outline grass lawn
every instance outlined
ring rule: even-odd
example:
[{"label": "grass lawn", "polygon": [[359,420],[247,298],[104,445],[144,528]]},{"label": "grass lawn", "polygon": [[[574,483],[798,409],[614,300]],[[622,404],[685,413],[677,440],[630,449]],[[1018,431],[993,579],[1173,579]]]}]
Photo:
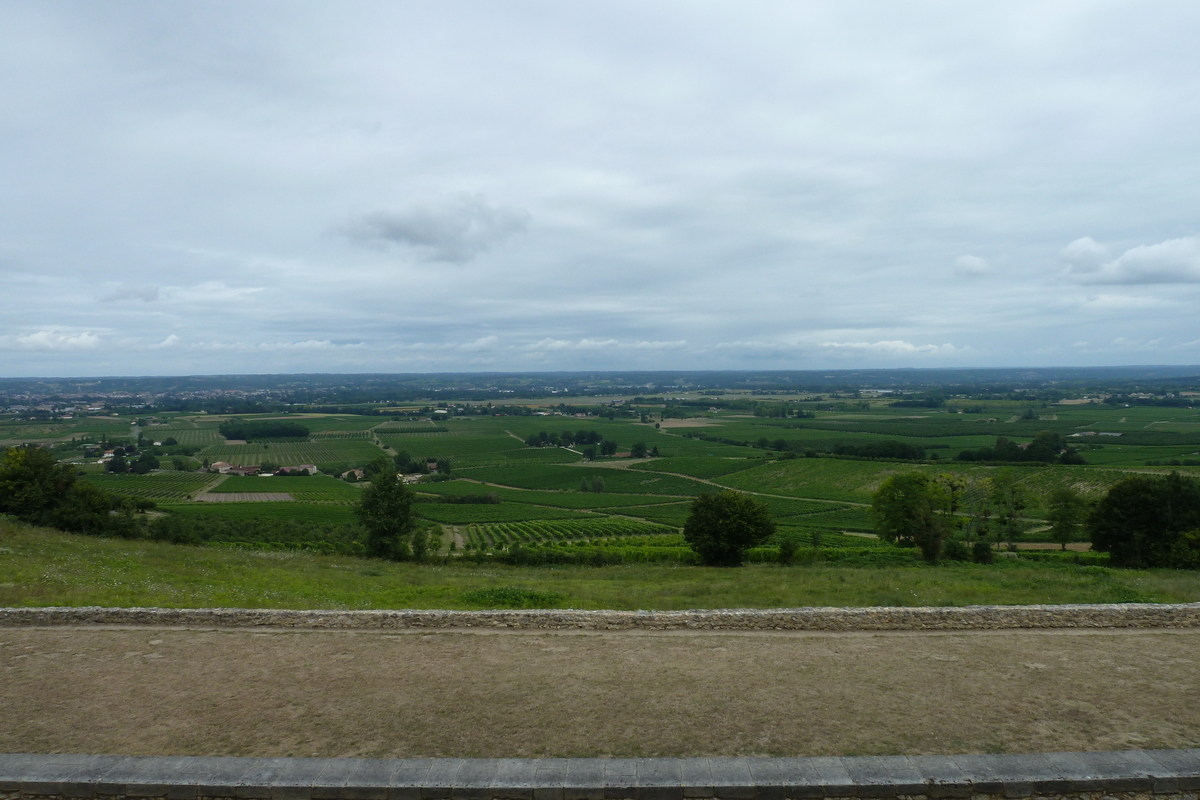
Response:
[{"label": "grass lawn", "polygon": [[728,569],[681,566],[631,565],[607,567],[513,567],[459,563],[418,565],[294,552],[254,552],[95,538],[25,526],[0,517],[0,606],[109,606],[315,608],[475,608],[464,595],[480,589],[514,587],[550,593],[559,599],[550,605],[587,609],[661,609],[829,606],[948,606],[982,604],[1145,602],[1200,602],[1200,573],[1164,570],[1138,571],[1005,560],[995,566],[959,565],[904,568],[858,568],[819,564],[789,567],[762,565]]}]

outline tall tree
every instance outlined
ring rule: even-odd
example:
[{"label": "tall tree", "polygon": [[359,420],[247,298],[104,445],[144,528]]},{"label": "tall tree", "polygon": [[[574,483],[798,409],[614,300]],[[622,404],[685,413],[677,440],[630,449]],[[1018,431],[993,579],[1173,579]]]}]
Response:
[{"label": "tall tree", "polygon": [[880,538],[897,544],[918,547],[927,561],[936,562],[941,553],[942,544],[952,530],[954,517],[949,513],[950,501],[948,492],[940,483],[919,472],[912,472],[892,476],[885,480],[872,498],[871,509]]},{"label": "tall tree", "polygon": [[1086,501],[1078,491],[1071,487],[1063,486],[1052,491],[1048,500],[1047,517],[1051,524],[1051,538],[1061,544],[1061,549],[1065,551],[1067,543],[1075,540],[1084,517],[1086,508]]},{"label": "tall tree", "polygon": [[751,497],[731,490],[727,490],[717,493],[703,493],[694,500],[682,532],[690,548],[697,553],[705,564],[711,566],[740,566],[748,549],[764,542],[775,532],[775,525],[766,504]]},{"label": "tall tree", "polygon": [[412,510],[412,493],[400,480],[394,471],[389,469],[380,469],[374,474],[369,485],[363,491],[355,509],[356,516],[368,533],[367,550],[370,555],[400,561],[411,551],[406,540],[414,525]]}]

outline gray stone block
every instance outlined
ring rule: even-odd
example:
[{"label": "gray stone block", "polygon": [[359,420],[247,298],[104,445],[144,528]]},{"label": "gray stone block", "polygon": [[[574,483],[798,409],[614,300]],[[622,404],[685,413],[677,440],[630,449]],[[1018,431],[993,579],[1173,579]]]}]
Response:
[{"label": "gray stone block", "polygon": [[820,778],[820,783],[825,797],[851,797],[856,796],[857,787],[850,775],[842,758],[826,757],[814,757],[809,760],[811,765],[817,772]]},{"label": "gray stone block", "polygon": [[638,798],[638,779],[637,762],[633,759],[613,759],[596,759],[604,765],[604,785],[605,797],[609,800],[620,800],[624,798]]},{"label": "gray stone block", "polygon": [[748,758],[711,758],[709,763],[712,777],[714,796],[723,800],[754,800],[757,796],[757,789],[754,784]]},{"label": "gray stone block", "polygon": [[637,780],[640,800],[683,800],[682,774],[680,760],[671,758],[645,758],[636,760]]},{"label": "gray stone block", "polygon": [[374,759],[357,759],[355,767],[346,773],[342,786],[342,800],[388,800],[390,779],[395,769],[394,764],[388,760]]},{"label": "gray stone block", "polygon": [[566,771],[562,787],[563,795],[563,800],[605,800],[605,771],[603,762],[598,759],[565,759]]},{"label": "gray stone block", "polygon": [[452,798],[455,777],[463,762],[463,759],[432,759],[429,768],[421,782],[421,797],[430,800]]},{"label": "gray stone block", "polygon": [[965,798],[971,796],[971,784],[965,773],[951,758],[944,756],[921,756],[909,758],[910,762],[920,775],[925,785],[924,793],[933,798]]},{"label": "gray stone block", "polygon": [[748,758],[747,761],[756,787],[759,800],[784,800],[784,798],[818,798],[824,796],[820,775],[809,759],[803,758]]},{"label": "gray stone block", "polygon": [[681,776],[681,786],[684,798],[706,798],[714,796],[713,782],[710,765],[710,758],[687,758],[678,760]]},{"label": "gray stone block", "polygon": [[494,781],[498,766],[494,759],[464,759],[456,773],[453,786],[453,797],[457,800],[490,800]]},{"label": "gray stone block", "polygon": [[539,759],[537,765],[534,780],[534,800],[564,800],[564,786],[567,774],[568,764],[568,759]]},{"label": "gray stone block", "polygon": [[396,759],[388,762],[392,767],[388,781],[388,800],[420,800],[422,783],[426,778],[433,764],[434,759]]},{"label": "gray stone block", "polygon": [[[949,761],[959,768],[969,781],[975,793],[996,795],[1005,792],[1005,780],[996,770],[994,766],[994,757],[986,755],[956,755],[949,757]],[[1032,792],[1031,785],[1028,793]]]},{"label": "gray stone block", "polygon": [[896,796],[897,791],[887,766],[877,757],[857,757],[842,759],[843,764],[854,784],[855,796],[866,798],[890,798]]},{"label": "gray stone block", "polygon": [[1193,792],[1200,791],[1200,749],[1190,749],[1186,750],[1159,750],[1145,751],[1145,754],[1159,764],[1171,774],[1159,776],[1159,779],[1173,777],[1177,782],[1179,791],[1186,792]]},{"label": "gray stone block", "polygon": [[178,758],[178,775],[172,777],[171,781],[195,785],[197,793],[200,797],[234,797],[236,788],[242,783],[242,777],[255,766],[256,759],[242,758],[203,758]]},{"label": "gray stone block", "polygon": [[533,794],[536,783],[537,759],[493,759],[496,768],[491,785],[491,797],[497,800],[533,800]]}]

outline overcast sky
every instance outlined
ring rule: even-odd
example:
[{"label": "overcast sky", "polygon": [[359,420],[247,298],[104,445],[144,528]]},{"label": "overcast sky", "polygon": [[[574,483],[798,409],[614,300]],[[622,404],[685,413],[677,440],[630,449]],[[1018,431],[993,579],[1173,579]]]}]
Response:
[{"label": "overcast sky", "polygon": [[0,376],[582,369],[712,369],[1200,364],[1200,3],[1185,2],[513,2],[0,2]]}]

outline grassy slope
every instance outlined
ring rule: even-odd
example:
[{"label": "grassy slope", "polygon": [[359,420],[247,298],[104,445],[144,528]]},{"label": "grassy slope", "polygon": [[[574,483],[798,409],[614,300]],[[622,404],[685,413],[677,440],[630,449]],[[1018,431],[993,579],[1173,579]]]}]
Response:
[{"label": "grassy slope", "polygon": [[698,567],[518,568],[456,564],[446,566],[398,564],[343,557],[326,557],[297,553],[261,553],[90,538],[20,525],[0,517],[0,606],[83,606],[339,608],[466,608],[464,593],[487,587],[519,587],[560,594],[562,606],[580,608],[649,609],[823,606],[1012,604],[1135,601],[1200,602],[1200,572],[1132,571],[1012,562],[994,567],[967,565],[899,569],[808,566],[787,568],[771,565],[722,570]]}]

